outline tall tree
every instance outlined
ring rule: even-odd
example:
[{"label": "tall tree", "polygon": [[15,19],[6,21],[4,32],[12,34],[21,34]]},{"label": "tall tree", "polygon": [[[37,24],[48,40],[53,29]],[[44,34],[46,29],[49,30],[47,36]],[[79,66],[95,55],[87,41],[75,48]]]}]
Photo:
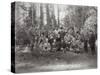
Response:
[{"label": "tall tree", "polygon": [[43,6],[44,5],[40,4],[40,30],[44,24],[44,18],[43,15],[44,17],[43,12]]},{"label": "tall tree", "polygon": [[58,14],[58,27],[60,25],[60,21],[59,16],[60,16],[60,12],[59,5],[57,8],[58,12],[57,10]]},{"label": "tall tree", "polygon": [[37,22],[36,17],[37,19],[36,14],[36,5],[34,4],[32,4],[32,23],[33,27],[36,27],[37,26]]},{"label": "tall tree", "polygon": [[56,28],[57,26],[57,22],[55,17],[55,13],[54,6],[53,4],[51,12],[51,16],[53,28]]},{"label": "tall tree", "polygon": [[47,25],[51,25],[51,21],[50,14],[49,5],[47,3],[46,7],[46,11],[47,21]]}]

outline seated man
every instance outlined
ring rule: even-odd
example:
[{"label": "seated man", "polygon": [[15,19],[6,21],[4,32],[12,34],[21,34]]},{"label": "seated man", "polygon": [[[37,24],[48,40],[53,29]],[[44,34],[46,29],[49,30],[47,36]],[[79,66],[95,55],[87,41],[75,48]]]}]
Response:
[{"label": "seated man", "polygon": [[67,48],[65,41],[63,40],[61,40],[61,49],[62,51],[66,51],[66,46]]}]

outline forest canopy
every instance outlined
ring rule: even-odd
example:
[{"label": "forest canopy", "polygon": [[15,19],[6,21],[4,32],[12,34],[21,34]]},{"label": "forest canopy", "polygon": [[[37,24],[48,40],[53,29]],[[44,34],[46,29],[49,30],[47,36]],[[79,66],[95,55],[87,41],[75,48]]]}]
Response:
[{"label": "forest canopy", "polygon": [[[15,35],[16,40],[16,44],[19,45],[23,44],[24,45],[31,44],[31,45],[36,42],[39,42],[40,37],[41,39],[41,34],[42,34],[47,37],[47,36],[51,36],[56,37],[58,32],[62,30],[59,28],[62,28],[65,33],[66,31],[66,34],[64,38],[67,42],[69,38],[70,39],[74,41],[73,45],[74,44],[75,44],[76,39],[78,36],[80,40],[83,39],[89,39],[91,31],[96,37],[97,35],[97,7],[91,6],[80,6],[72,5],[74,6],[68,5],[47,4],[37,3],[24,3],[20,2],[16,4],[16,12],[15,10],[16,16],[15,22],[16,26],[15,28],[16,37]],[[80,42],[76,42],[77,45]],[[35,40],[37,39],[38,41]]]}]

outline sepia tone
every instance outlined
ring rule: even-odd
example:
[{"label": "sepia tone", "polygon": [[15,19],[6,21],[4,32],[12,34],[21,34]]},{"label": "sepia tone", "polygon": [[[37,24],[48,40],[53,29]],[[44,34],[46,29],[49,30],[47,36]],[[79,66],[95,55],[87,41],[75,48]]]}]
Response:
[{"label": "sepia tone", "polygon": [[12,65],[14,68],[16,73],[36,72],[53,71],[71,70],[84,69],[90,69],[97,68],[97,7],[95,6],[82,6],[72,5],[52,4],[35,3],[27,2],[15,2],[14,7],[14,12],[12,6],[12,11],[14,15],[12,15],[12,20],[14,23],[12,21],[12,28],[13,30],[14,27],[14,32],[12,29],[11,33],[12,31],[14,37],[13,40],[15,40],[15,44],[14,45],[12,40],[12,53],[14,57],[12,59],[13,62]]}]

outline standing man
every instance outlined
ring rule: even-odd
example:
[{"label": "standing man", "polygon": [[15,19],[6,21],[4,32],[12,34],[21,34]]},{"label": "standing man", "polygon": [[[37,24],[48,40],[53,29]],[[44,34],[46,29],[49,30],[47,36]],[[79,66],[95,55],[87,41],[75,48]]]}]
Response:
[{"label": "standing man", "polygon": [[89,43],[91,50],[92,55],[94,55],[96,53],[95,48],[95,44],[96,38],[92,31],[90,31]]},{"label": "standing man", "polygon": [[58,37],[56,39],[56,43],[57,51],[61,51],[61,38],[59,34],[58,33]]},{"label": "standing man", "polygon": [[52,49],[53,45],[53,40],[54,40],[52,35],[50,35],[50,37],[48,39],[48,43],[50,43],[51,49],[52,51],[53,47]]}]

